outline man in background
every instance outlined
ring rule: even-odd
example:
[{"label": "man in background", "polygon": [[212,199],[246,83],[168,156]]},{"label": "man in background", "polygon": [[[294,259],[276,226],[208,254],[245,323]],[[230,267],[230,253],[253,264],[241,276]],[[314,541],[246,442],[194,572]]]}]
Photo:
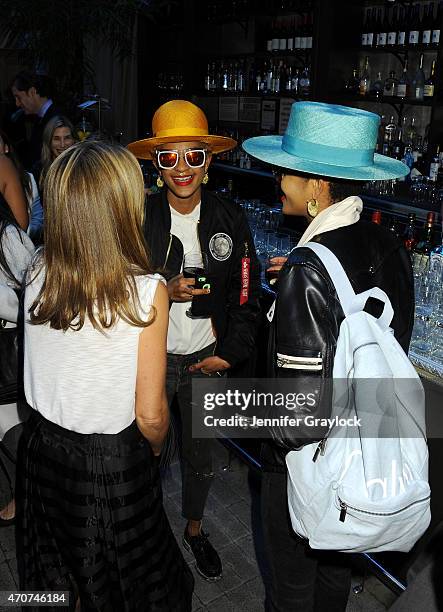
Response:
[{"label": "man in background", "polygon": [[21,151],[22,162],[27,170],[30,170],[35,163],[41,160],[42,137],[45,126],[51,118],[60,113],[60,109],[56,108],[52,99],[53,93],[53,86],[49,76],[23,71],[14,78],[11,89],[17,107],[23,111],[26,116],[34,116],[34,121],[30,137],[26,144]]}]

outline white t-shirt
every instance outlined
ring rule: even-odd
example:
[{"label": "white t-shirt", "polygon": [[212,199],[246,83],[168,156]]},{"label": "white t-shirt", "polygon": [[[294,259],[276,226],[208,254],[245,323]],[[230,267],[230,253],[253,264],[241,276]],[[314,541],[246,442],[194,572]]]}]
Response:
[{"label": "white t-shirt", "polygon": [[[135,327],[120,319],[112,328],[104,331],[95,330],[87,317],[81,331],[64,331],[52,329],[49,325],[33,325],[26,316],[25,323],[24,384],[27,402],[47,419],[67,429],[84,434],[116,434],[129,426],[135,418],[135,392],[137,369],[139,336],[143,328]],[[164,280],[159,274],[136,277],[141,307],[140,315],[144,320],[148,319],[158,282]],[[25,314],[29,311],[41,288],[45,271],[41,271],[26,289],[25,298]]]},{"label": "white t-shirt", "polygon": [[[173,302],[170,307],[167,349],[169,353],[186,355],[201,350],[215,341],[211,319],[192,319],[186,315],[186,311],[191,307],[192,302]],[[191,213],[184,215],[178,212],[170,206],[171,216],[171,233],[177,237],[183,245],[184,254],[201,252],[198,237],[197,228],[200,215],[200,205],[199,203]]]}]

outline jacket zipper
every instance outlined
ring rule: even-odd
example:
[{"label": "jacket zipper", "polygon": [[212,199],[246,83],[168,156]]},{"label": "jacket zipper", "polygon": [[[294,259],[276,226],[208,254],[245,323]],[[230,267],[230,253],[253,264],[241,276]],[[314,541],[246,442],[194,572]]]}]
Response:
[{"label": "jacket zipper", "polygon": [[300,358],[284,356],[280,354],[277,354],[277,367],[284,368],[287,364],[294,369],[318,370],[322,369],[322,357],[314,358]]},{"label": "jacket zipper", "polygon": [[381,512],[373,512],[360,509],[352,506],[346,503],[338,497],[340,508],[340,515],[339,520],[344,523],[348,508],[355,511],[368,515],[375,516],[393,516],[402,512],[406,509],[410,507],[419,503],[424,502],[430,499],[430,494],[427,497],[417,500],[402,508],[402,509],[391,512],[379,513]]},{"label": "jacket zipper", "polygon": [[172,234],[170,231],[169,236],[169,241],[166,255],[163,267],[164,268],[166,267],[167,261],[169,256],[172,243]]}]

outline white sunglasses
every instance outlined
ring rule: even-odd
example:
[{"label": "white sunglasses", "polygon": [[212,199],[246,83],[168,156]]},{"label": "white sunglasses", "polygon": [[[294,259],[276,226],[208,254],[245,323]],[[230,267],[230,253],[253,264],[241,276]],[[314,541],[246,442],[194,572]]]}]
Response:
[{"label": "white sunglasses", "polygon": [[199,149],[191,148],[183,151],[171,150],[162,150],[156,151],[156,158],[159,169],[172,169],[176,167],[181,156],[183,156],[188,166],[192,168],[199,168],[204,166],[206,161],[206,149]]}]

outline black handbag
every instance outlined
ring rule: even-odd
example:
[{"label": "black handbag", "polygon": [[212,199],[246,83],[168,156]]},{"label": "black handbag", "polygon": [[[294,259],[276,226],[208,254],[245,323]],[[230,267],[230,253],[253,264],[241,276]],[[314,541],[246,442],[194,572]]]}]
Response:
[{"label": "black handbag", "polygon": [[0,318],[0,405],[16,402],[19,396],[19,350],[18,327],[6,327],[6,321]]}]

